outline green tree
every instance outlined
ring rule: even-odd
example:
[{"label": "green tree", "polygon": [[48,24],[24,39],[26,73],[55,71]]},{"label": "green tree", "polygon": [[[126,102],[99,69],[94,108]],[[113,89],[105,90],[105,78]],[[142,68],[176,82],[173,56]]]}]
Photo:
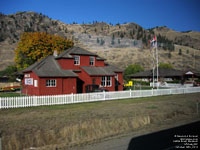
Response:
[{"label": "green tree", "polygon": [[97,43],[99,43],[99,38],[97,38]]},{"label": "green tree", "polygon": [[178,55],[182,55],[182,49],[179,49]]},{"label": "green tree", "polygon": [[100,45],[104,45],[105,41],[102,39],[101,38]]},{"label": "green tree", "polygon": [[169,69],[173,69],[173,66],[170,64],[164,63],[160,63],[159,66],[159,68]]},{"label": "green tree", "polygon": [[132,64],[128,66],[124,71],[124,79],[128,81],[129,79],[130,81],[130,77],[129,76],[138,72],[144,71],[144,69],[141,65],[137,64]]},{"label": "green tree", "polygon": [[115,42],[112,38],[111,44],[114,45],[115,43]]},{"label": "green tree", "polygon": [[124,36],[123,32],[121,32],[120,35],[121,38],[125,37]]},{"label": "green tree", "polygon": [[10,80],[11,81],[15,81],[15,79],[16,77],[12,75],[13,73],[17,72],[17,68],[16,65],[11,65],[9,66],[5,69],[1,71],[0,72],[0,76],[9,76]]},{"label": "green tree", "polygon": [[0,76],[8,76],[17,71],[17,67],[15,65],[11,65],[9,66],[5,69],[1,71],[0,72]]},{"label": "green tree", "polygon": [[118,44],[120,44],[120,39],[118,39]]},{"label": "green tree", "polygon": [[172,56],[170,52],[169,51],[168,55],[169,60]]},{"label": "green tree", "polygon": [[53,54],[54,50],[55,50],[59,53],[73,46],[73,42],[70,40],[69,40],[57,35],[53,35],[43,32],[26,32],[22,34],[20,40],[16,49],[15,50],[15,61],[18,69],[21,70],[28,67],[29,66],[37,61],[41,60],[43,58]]}]

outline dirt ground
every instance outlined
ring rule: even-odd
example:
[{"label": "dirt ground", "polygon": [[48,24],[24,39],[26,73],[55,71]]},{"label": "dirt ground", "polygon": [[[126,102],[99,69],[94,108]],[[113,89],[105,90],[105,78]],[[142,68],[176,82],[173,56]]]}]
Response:
[{"label": "dirt ground", "polygon": [[198,120],[200,115],[197,112],[197,101],[200,101],[200,93],[195,93],[193,94],[173,95],[144,98],[130,99],[109,101],[90,103],[65,105],[37,107],[14,109],[0,110],[0,130],[2,133],[2,148],[8,150],[16,150],[29,149],[58,150],[74,149],[74,147],[88,145],[86,144],[96,143],[104,139],[128,134],[135,132],[142,134],[144,129],[148,127],[148,131],[154,131],[163,125],[166,128],[171,127],[179,122],[186,122],[196,120]]}]

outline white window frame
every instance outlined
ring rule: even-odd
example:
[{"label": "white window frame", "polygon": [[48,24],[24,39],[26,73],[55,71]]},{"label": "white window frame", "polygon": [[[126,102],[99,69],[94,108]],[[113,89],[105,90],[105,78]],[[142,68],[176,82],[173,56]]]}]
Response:
[{"label": "white window frame", "polygon": [[38,80],[34,80],[34,87],[38,87]]},{"label": "white window frame", "polygon": [[107,77],[103,76],[101,78],[101,85],[102,87],[106,87],[106,78]]},{"label": "white window frame", "polygon": [[25,78],[29,78],[30,76],[30,74],[25,74],[24,76]]},{"label": "white window frame", "polygon": [[112,85],[112,77],[111,76],[107,76],[106,79],[106,85],[107,87],[111,87]]},{"label": "white window frame", "polygon": [[49,79],[51,80],[46,80],[46,87],[56,87],[56,80],[54,79]]},{"label": "white window frame", "polygon": [[89,59],[89,64],[92,66],[96,65],[95,64],[95,57],[94,56],[90,56]]},{"label": "white window frame", "polygon": [[102,76],[101,79],[101,87],[111,87],[112,85],[112,77],[110,76]]},{"label": "white window frame", "polygon": [[[75,54],[74,59],[74,65],[80,65],[80,56],[76,56]],[[76,60],[76,58],[77,58],[77,59]]]}]

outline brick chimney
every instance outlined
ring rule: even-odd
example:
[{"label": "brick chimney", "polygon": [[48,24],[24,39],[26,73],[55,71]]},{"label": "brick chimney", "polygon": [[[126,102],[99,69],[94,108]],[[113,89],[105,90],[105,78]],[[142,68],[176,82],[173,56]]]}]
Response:
[{"label": "brick chimney", "polygon": [[58,54],[57,50],[54,50],[53,56],[56,57],[58,56]]}]

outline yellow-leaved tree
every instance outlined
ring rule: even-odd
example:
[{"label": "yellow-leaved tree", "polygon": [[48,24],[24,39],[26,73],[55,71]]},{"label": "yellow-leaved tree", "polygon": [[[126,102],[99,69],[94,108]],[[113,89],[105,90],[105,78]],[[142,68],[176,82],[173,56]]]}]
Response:
[{"label": "yellow-leaved tree", "polygon": [[75,44],[71,41],[73,40],[66,39],[60,36],[56,35],[49,34],[44,32],[26,32],[22,34],[20,40],[16,49],[15,50],[15,60],[18,70],[21,70],[26,68],[37,61],[41,60],[43,58],[53,54],[55,50],[56,50],[58,54],[63,51],[73,46]]}]

